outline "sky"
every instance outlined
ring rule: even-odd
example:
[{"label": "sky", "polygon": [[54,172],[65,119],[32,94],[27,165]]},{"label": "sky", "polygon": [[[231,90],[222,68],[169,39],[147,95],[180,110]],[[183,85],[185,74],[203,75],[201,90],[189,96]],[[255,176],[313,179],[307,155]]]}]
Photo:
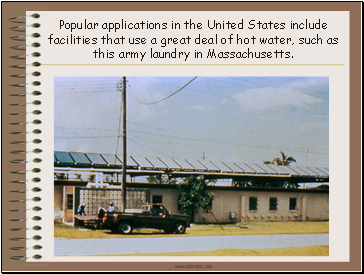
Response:
[{"label": "sky", "polygon": [[[180,159],[203,159],[211,161],[258,163],[281,156],[280,151],[297,160],[296,166],[329,167],[329,77],[323,77],[135,77],[127,76],[127,154],[132,156],[169,157]],[[123,79],[119,77],[55,77],[55,151],[66,151],[109,153],[116,154],[119,124],[122,130],[122,120],[120,114],[122,95],[117,83]],[[117,154],[122,154],[122,140],[120,136]]]}]

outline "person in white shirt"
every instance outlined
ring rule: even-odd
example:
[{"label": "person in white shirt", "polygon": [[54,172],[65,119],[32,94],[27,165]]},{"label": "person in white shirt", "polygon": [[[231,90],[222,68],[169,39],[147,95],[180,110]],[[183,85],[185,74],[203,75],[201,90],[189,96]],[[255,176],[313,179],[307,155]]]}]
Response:
[{"label": "person in white shirt", "polygon": [[114,212],[115,209],[114,206],[113,202],[110,202],[109,208],[108,212]]}]

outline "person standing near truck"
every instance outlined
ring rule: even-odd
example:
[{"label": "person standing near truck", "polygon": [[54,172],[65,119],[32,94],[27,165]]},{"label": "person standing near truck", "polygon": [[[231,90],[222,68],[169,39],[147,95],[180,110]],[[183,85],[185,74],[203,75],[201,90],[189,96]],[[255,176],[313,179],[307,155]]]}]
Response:
[{"label": "person standing near truck", "polygon": [[110,202],[110,204],[108,212],[114,212],[115,211],[114,204],[113,202]]},{"label": "person standing near truck", "polygon": [[86,215],[85,212],[85,208],[86,204],[84,203],[82,204],[80,204],[77,211],[78,213],[78,215]]}]

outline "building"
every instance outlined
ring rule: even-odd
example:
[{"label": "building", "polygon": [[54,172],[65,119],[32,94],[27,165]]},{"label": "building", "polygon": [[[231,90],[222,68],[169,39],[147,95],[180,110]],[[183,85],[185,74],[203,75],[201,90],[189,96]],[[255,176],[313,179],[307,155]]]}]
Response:
[{"label": "building", "polygon": [[[328,168],[278,166],[262,164],[230,163],[182,159],[175,159],[136,157],[129,156],[127,166],[128,181],[127,186],[127,209],[138,208],[144,203],[153,202],[161,202],[173,213],[179,213],[178,199],[179,192],[176,184],[169,183],[171,178],[179,178],[204,175],[206,179],[230,179],[234,181],[260,180],[269,182],[321,183],[329,181],[329,172]],[[212,204],[212,210],[217,219],[223,223],[253,221],[313,221],[329,219],[329,188],[307,188],[307,189],[240,186],[234,184],[230,186],[208,185],[208,191],[215,193],[215,199]],[[55,152],[54,162],[55,166],[54,175],[54,203],[55,221],[64,222],[71,222],[79,204],[86,203],[86,214],[96,214],[99,207],[106,207],[110,201],[114,202],[117,211],[121,206],[121,190],[120,181],[122,169],[121,159],[118,155],[74,152]],[[217,222],[212,215],[201,211],[195,217],[195,223],[213,223]],[[157,175],[166,178],[163,183],[141,183],[136,179],[142,176],[154,176]]]}]

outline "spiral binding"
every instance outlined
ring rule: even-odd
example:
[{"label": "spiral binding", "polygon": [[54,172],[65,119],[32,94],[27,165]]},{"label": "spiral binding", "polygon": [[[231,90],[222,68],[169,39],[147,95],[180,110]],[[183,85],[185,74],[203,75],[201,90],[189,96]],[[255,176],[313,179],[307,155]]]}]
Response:
[{"label": "spiral binding", "polygon": [[[30,25],[26,25],[25,18],[29,17],[37,19],[41,16],[36,13],[30,15],[15,17],[9,19],[10,23],[19,24],[10,28],[11,31],[22,32],[26,32],[26,28],[31,27],[36,29],[40,27],[40,23],[34,23]],[[27,37],[36,38],[40,37],[40,33],[33,33],[29,35],[21,35],[10,37],[11,40],[16,41],[26,41]],[[38,163],[42,162],[42,158],[34,158],[33,160],[17,159],[10,160],[10,162],[15,164]],[[42,75],[39,71],[33,71],[35,72],[11,75],[9,76],[15,78],[38,77]],[[11,154],[20,155],[26,155],[31,153],[36,154],[42,153],[41,149],[37,148],[30,151],[14,150],[10,151]],[[20,51],[25,50],[29,47],[39,48],[41,44],[36,42],[29,45],[15,45],[9,48]],[[10,58],[17,60],[26,60],[27,57],[40,57],[40,52],[34,52],[30,54],[10,56]],[[25,69],[30,66],[36,68],[40,67],[42,63],[36,62],[29,64],[18,64],[9,66],[16,69]],[[30,247],[11,247],[10,250],[18,251],[35,250],[37,251],[42,249],[42,245],[34,245]],[[33,259],[38,260],[42,258],[38,253],[30,257],[22,256],[11,256],[10,259],[17,260],[22,260]],[[13,193],[23,193],[31,192],[38,193],[43,190],[37,186],[30,189],[18,190],[9,191]],[[25,88],[30,85],[35,87],[40,86],[41,82],[39,81],[33,81],[33,82],[22,84],[14,84],[9,86]],[[10,200],[10,202],[19,203],[27,202],[28,201],[37,202],[42,201],[40,197],[36,196],[29,199],[24,199]],[[39,216],[32,216],[34,217],[23,219],[10,219],[10,221],[16,222],[39,221],[43,218]],[[31,141],[13,141],[9,143],[12,145],[26,144],[30,143],[39,144],[43,141],[39,139],[35,139]],[[37,176],[29,180],[24,180],[10,181],[10,183],[26,184],[30,182],[37,183],[41,181]],[[9,238],[13,241],[26,241],[31,240],[38,241],[42,239],[40,235],[35,235],[30,238]],[[10,94],[10,96],[40,96],[41,92],[36,90],[29,93],[22,93]],[[39,115],[43,112],[39,110],[35,110],[31,112],[15,113],[10,113],[10,115],[22,116],[23,115]],[[39,173],[42,171],[38,168],[34,168],[30,170],[26,170],[12,171],[13,174],[25,174],[29,172],[35,173]],[[9,210],[12,212],[20,212],[31,211],[38,212],[42,210],[40,206],[35,206],[30,209],[19,209]],[[30,122],[25,122],[9,123],[12,125],[24,125],[31,124],[38,125],[42,123],[40,119],[35,119]],[[42,230],[40,226],[34,226],[31,228],[11,228],[10,231],[24,231],[29,230],[38,231]],[[16,136],[24,134],[41,134],[41,130],[35,129],[29,132],[9,132]],[[35,100],[29,103],[15,104],[10,104],[10,106],[25,106],[29,104],[36,106],[41,105],[41,100]]]}]

